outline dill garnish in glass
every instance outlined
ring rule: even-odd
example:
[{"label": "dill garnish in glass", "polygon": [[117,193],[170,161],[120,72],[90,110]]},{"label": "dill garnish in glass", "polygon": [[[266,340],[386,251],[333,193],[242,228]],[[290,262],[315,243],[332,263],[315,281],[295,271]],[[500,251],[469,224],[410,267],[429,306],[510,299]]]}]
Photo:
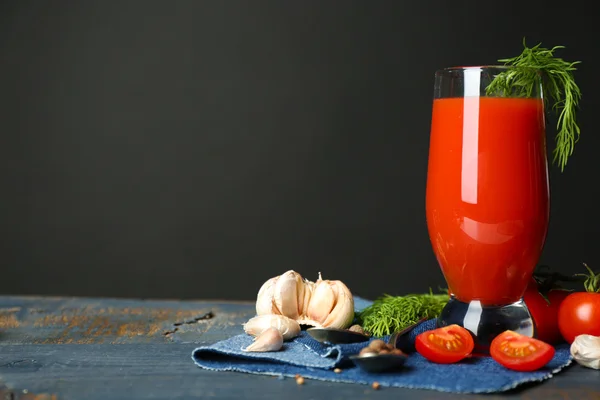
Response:
[{"label": "dill garnish in glass", "polygon": [[545,102],[552,100],[552,107],[558,115],[556,140],[556,146],[553,152],[553,162],[558,164],[563,172],[568,159],[572,155],[574,147],[580,136],[580,129],[576,121],[576,114],[581,96],[581,91],[575,81],[573,73],[580,61],[569,62],[553,55],[557,50],[566,48],[562,46],[556,46],[550,49],[541,47],[541,43],[529,48],[523,41],[524,50],[518,57],[499,59],[504,65],[516,67],[498,74],[486,89],[488,95],[498,94],[496,95],[530,96],[533,91],[537,81],[536,77],[538,73],[542,73],[542,86]]}]

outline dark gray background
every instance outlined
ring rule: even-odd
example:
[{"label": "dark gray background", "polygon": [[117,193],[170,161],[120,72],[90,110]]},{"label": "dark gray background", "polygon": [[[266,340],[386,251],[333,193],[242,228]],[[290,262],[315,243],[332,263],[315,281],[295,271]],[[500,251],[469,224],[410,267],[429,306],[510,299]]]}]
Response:
[{"label": "dark gray background", "polygon": [[[553,6],[546,1],[501,2],[403,1],[56,1],[0,1],[0,237],[1,293],[103,296],[253,299],[262,282],[291,268],[314,280],[319,270],[327,278],[344,280],[354,293],[367,297],[433,290],[445,285],[430,246],[423,212],[434,71],[447,66],[495,63],[498,58],[519,55],[523,36],[532,44],[568,46],[558,55],[583,62],[575,76],[584,94],[579,114],[582,136],[564,174],[551,167],[551,224],[542,261],[566,273],[580,272],[583,261],[600,270],[597,157],[600,140],[593,118],[600,108],[598,97],[596,20],[588,2],[578,0]],[[549,119],[549,150],[553,149],[554,121]]]}]

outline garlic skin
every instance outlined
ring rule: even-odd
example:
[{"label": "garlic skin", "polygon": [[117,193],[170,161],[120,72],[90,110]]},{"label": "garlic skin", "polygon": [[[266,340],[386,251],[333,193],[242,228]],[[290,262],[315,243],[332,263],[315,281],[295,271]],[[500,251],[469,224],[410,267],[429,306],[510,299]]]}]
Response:
[{"label": "garlic skin", "polygon": [[582,366],[594,369],[600,369],[600,337],[586,334],[578,335],[571,345],[570,352],[574,359]]},{"label": "garlic skin", "polygon": [[270,352],[277,351],[281,349],[283,345],[283,337],[279,330],[275,328],[271,327],[264,331],[256,337],[252,344],[251,344],[242,351],[249,352]]},{"label": "garlic skin", "polygon": [[284,340],[288,340],[297,336],[298,336],[301,330],[300,325],[294,320],[282,315],[266,314],[264,315],[260,315],[252,318],[243,325],[244,331],[253,336],[259,336],[266,330],[270,328],[275,328],[280,332]]},{"label": "garlic skin", "polygon": [[261,287],[257,295],[256,308],[257,315],[281,315],[296,320],[298,324],[311,326],[344,329],[350,326],[354,318],[354,302],[352,294],[345,284],[338,280],[323,280],[320,273],[316,282],[312,282],[302,278],[303,277],[292,269],[281,275],[267,280]]},{"label": "garlic skin", "polygon": [[288,271],[282,275],[276,280],[273,295],[273,301],[280,314],[296,320],[301,313],[301,307],[298,306],[300,298],[303,298],[304,288],[302,277],[297,273],[293,271]]},{"label": "garlic skin", "polygon": [[260,288],[258,293],[256,305],[256,309],[257,315],[272,314],[279,314],[279,313],[272,300],[274,293],[275,288],[275,284],[279,277],[275,277],[266,281]]}]

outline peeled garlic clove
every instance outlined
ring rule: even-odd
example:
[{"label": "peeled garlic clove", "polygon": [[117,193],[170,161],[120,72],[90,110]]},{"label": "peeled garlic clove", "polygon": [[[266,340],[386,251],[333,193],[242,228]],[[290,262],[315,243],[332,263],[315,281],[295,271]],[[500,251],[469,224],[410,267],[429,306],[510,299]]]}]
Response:
[{"label": "peeled garlic clove", "polygon": [[260,288],[257,296],[256,307],[256,311],[257,315],[270,314],[280,314],[276,307],[273,301],[274,296],[275,284],[279,277],[273,277],[265,282]]},{"label": "peeled garlic clove", "polygon": [[600,369],[600,337],[586,334],[578,335],[571,345],[570,352],[574,359],[582,366],[595,369]]},{"label": "peeled garlic clove", "polygon": [[321,324],[325,321],[334,307],[336,300],[336,295],[329,282],[319,279],[316,283],[308,307],[306,315],[309,319]]},{"label": "peeled garlic clove", "polygon": [[292,270],[290,270],[278,277],[274,290],[274,303],[281,314],[290,318],[295,319],[299,318],[298,308],[298,294],[301,289],[299,289],[303,284],[302,278],[299,274]]},{"label": "peeled garlic clove", "polygon": [[283,337],[281,333],[275,328],[269,328],[264,331],[247,347],[242,351],[251,352],[268,352],[277,351],[281,349],[283,345]]},{"label": "peeled garlic clove", "polygon": [[266,330],[270,328],[275,328],[280,332],[284,340],[288,340],[297,336],[298,336],[301,330],[300,325],[296,321],[284,316],[270,314],[272,315],[260,315],[252,318],[244,324],[244,332],[253,336],[259,336]]}]

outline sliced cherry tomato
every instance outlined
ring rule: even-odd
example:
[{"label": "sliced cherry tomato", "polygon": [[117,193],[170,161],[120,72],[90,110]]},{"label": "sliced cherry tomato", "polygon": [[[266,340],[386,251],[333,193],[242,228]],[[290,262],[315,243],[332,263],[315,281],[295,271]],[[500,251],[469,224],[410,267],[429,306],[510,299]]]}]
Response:
[{"label": "sliced cherry tomato", "polygon": [[418,353],[430,361],[437,363],[444,364],[455,363],[469,356],[473,350],[474,346],[474,341],[469,331],[464,328],[457,325],[450,325],[448,326],[439,328],[421,333],[416,338],[415,346]]},{"label": "sliced cherry tomato", "polygon": [[555,353],[554,347],[540,340],[536,339],[508,330],[493,339],[490,348],[490,354],[493,359],[506,368],[518,371],[534,371],[539,369],[546,365],[553,357]]}]

